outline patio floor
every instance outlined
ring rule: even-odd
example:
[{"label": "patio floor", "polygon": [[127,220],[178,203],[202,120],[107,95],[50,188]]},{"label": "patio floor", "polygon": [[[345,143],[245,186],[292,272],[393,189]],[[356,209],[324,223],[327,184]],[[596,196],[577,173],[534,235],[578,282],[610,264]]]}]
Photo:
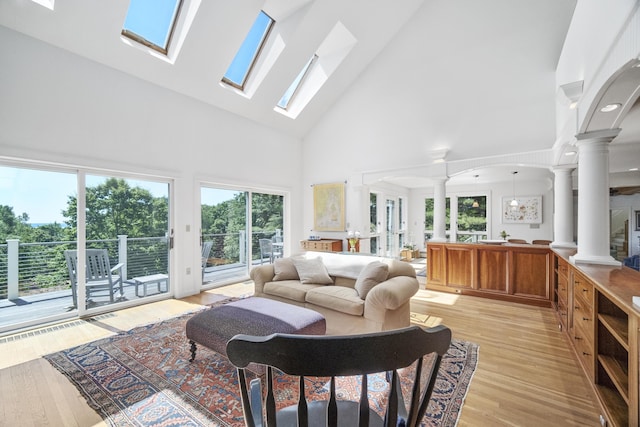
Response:
[{"label": "patio floor", "polygon": [[[5,331],[9,331],[11,325],[57,316],[65,316],[74,317],[75,310],[72,303],[71,289],[47,292],[25,296],[14,300],[0,299],[0,335]],[[206,267],[203,282],[205,287],[215,286],[218,282],[222,285],[227,284],[234,279],[239,281],[246,280],[246,265],[237,264],[217,267]],[[144,298],[136,295],[136,285],[132,282],[125,282],[123,287],[124,297],[119,300],[138,300]],[[110,305],[109,297],[95,297],[90,307]],[[158,294],[158,287],[154,284],[149,284],[147,290],[147,298]],[[167,288],[162,286],[162,292]],[[141,287],[139,294],[143,295]]]}]

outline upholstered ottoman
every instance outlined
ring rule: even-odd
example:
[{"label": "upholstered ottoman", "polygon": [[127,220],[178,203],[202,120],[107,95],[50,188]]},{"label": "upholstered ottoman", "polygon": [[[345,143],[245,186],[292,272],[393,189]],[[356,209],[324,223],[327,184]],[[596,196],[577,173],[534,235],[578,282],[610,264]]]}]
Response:
[{"label": "upholstered ottoman", "polygon": [[326,321],[322,315],[312,310],[260,297],[251,297],[205,310],[195,315],[186,322],[186,337],[190,340],[191,361],[195,360],[196,344],[200,344],[214,351],[226,356],[226,346],[228,341],[237,334],[244,334],[262,336],[278,333],[317,335],[324,335],[326,331]]}]

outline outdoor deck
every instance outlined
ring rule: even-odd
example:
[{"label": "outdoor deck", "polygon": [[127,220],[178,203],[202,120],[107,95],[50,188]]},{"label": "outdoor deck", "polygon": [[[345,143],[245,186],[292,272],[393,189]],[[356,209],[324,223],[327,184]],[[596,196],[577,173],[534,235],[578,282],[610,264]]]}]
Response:
[{"label": "outdoor deck", "polygon": [[[72,300],[71,289],[47,292],[22,297],[12,300],[0,299],[0,334],[11,325],[32,321],[37,319],[68,315],[72,318],[75,310]],[[208,287],[217,283],[224,285],[235,279],[241,281],[247,278],[245,274],[246,266],[238,264],[215,267],[206,267],[204,277],[204,286]],[[125,282],[123,286],[124,296],[119,300],[140,300],[145,297],[136,295],[136,285],[130,280]],[[110,304],[109,298],[106,296],[93,299],[90,307],[102,306]],[[148,285],[147,298],[158,294],[158,287],[154,284]],[[161,291],[165,291],[164,285]],[[143,294],[141,288],[139,294]]]}]

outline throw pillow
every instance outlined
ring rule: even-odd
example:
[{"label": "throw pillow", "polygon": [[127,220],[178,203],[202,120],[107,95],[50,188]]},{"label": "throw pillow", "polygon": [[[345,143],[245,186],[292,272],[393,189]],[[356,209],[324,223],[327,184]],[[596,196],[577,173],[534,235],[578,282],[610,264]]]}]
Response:
[{"label": "throw pillow", "polygon": [[274,269],[275,273],[273,281],[288,280],[298,280],[300,279],[292,258],[277,258],[274,262]]},{"label": "throw pillow", "polygon": [[388,265],[378,261],[374,261],[365,266],[358,276],[354,287],[363,301],[372,288],[378,284],[386,280],[388,275]]},{"label": "throw pillow", "polygon": [[333,284],[333,281],[329,275],[327,270],[322,261],[321,257],[309,259],[299,258],[301,259],[292,259],[302,284]]}]

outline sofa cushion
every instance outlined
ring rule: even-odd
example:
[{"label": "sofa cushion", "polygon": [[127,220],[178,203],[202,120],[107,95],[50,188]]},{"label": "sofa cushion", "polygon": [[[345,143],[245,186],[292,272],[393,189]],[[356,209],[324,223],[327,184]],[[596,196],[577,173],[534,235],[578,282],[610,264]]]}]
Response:
[{"label": "sofa cushion", "polygon": [[285,280],[283,281],[265,282],[262,293],[288,299],[302,303],[306,302],[306,293],[311,290],[318,287],[326,287],[323,285],[301,284],[299,280]]},{"label": "sofa cushion", "polygon": [[320,286],[310,290],[306,294],[306,302],[319,306],[331,309],[340,312],[352,315],[361,316],[364,314],[364,302],[359,296],[356,289],[339,286]]},{"label": "sofa cushion", "polygon": [[304,284],[318,284],[322,285],[329,284],[333,284],[333,280],[329,275],[327,270],[322,261],[321,257],[308,259],[298,258],[292,259],[300,279],[300,282]]},{"label": "sofa cushion", "polygon": [[368,264],[360,273],[355,283],[354,287],[361,299],[365,299],[370,290],[376,285],[386,280],[388,275],[389,270],[388,265],[378,261],[376,261]]},{"label": "sofa cushion", "polygon": [[300,278],[297,271],[292,258],[277,258],[274,262],[274,270],[275,274],[273,278],[274,281],[289,280],[299,280]]}]

